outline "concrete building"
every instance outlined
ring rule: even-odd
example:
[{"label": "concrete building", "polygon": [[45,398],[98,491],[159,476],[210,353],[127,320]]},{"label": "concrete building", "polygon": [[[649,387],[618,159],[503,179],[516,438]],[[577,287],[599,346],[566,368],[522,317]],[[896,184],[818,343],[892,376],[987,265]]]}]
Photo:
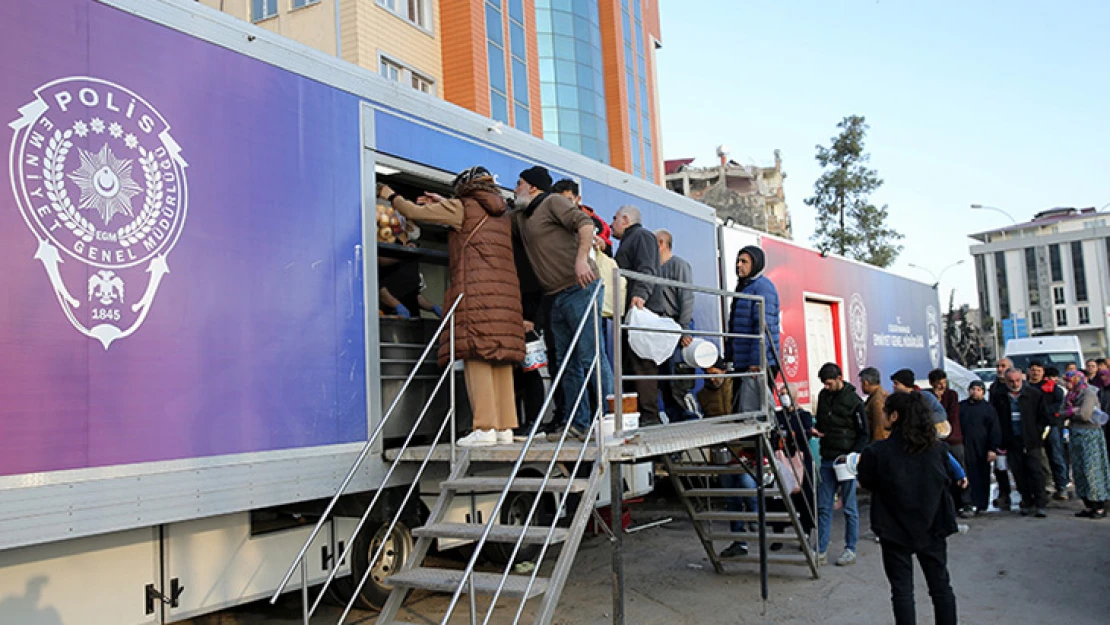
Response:
[{"label": "concrete building", "polygon": [[658,0],[199,0],[204,4],[372,70],[394,81],[447,100],[498,121],[656,183],[662,183],[655,54],[660,45]]},{"label": "concrete building", "polygon": [[[1105,355],[1107,351],[1107,329],[1110,321],[1110,227],[1107,214],[1098,212],[1093,208],[1057,208],[1037,213],[1031,221],[985,232],[970,235],[977,243],[969,248],[975,262],[980,310],[986,311],[996,323],[1004,319],[1024,320],[1031,335],[1076,335],[1080,339],[1085,355]],[[995,327],[1000,343],[1002,339],[1001,327]],[[984,332],[989,335],[993,328],[987,327]]]},{"label": "concrete building", "polygon": [[694,167],[692,158],[665,161],[665,184],[671,190],[714,207],[721,221],[731,220],[742,225],[788,239],[792,239],[791,221],[784,194],[783,186],[786,175],[782,170],[781,154],[776,149],[774,153],[774,165],[770,167],[743,165],[728,159],[727,147],[721,146],[716,150],[720,163],[713,167]]}]

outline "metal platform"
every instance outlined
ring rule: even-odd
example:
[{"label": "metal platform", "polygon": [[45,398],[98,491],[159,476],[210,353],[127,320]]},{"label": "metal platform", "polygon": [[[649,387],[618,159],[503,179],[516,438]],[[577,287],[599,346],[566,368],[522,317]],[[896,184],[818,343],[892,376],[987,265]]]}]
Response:
[{"label": "metal platform", "polygon": [[[771,430],[767,421],[750,418],[736,421],[698,421],[643,428],[625,433],[623,442],[612,442],[604,447],[605,456],[610,461],[629,462],[759,435]],[[515,462],[524,443],[467,448],[472,462]],[[525,456],[525,462],[549,461],[556,452],[557,443],[535,440]],[[400,457],[401,461],[421,462],[428,456],[429,446],[413,446],[398,455],[398,450],[385,450],[385,458],[391,461]],[[558,452],[558,462],[575,462],[584,443],[569,440]],[[450,447],[440,444],[431,454],[431,460],[445,462],[450,460]],[[592,442],[585,451],[584,460],[597,461],[598,447]]]}]

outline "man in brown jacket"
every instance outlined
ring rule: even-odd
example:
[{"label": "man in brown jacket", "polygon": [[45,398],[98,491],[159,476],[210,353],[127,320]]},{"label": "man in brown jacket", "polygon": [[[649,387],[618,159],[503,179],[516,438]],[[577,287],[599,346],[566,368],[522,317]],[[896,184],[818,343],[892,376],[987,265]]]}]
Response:
[{"label": "man in brown jacket", "polygon": [[[551,192],[552,181],[547,169],[537,166],[521,172],[517,183],[513,227],[519,234],[529,260],[542,287],[552,299],[550,326],[554,339],[557,363],[567,362],[561,383],[564,409],[571,415],[556,415],[550,436],[559,437],[567,419],[571,419],[570,436],[583,439],[591,423],[589,392],[593,394],[595,388],[592,383],[576,406],[583,384],[587,383],[586,375],[597,352],[594,319],[588,320],[572,352],[571,343],[582,317],[590,310],[595,287],[600,287],[597,266],[589,256],[594,237],[594,221],[569,199]],[[612,370],[601,346],[600,368],[602,393],[612,393]],[[598,313],[604,295],[602,287],[597,290]]]},{"label": "man in brown jacket", "polygon": [[881,387],[881,374],[875,367],[867,367],[860,372],[859,376],[862,392],[868,396],[864,406],[872,442],[884,440],[890,436],[890,423],[883,409],[888,393]]}]

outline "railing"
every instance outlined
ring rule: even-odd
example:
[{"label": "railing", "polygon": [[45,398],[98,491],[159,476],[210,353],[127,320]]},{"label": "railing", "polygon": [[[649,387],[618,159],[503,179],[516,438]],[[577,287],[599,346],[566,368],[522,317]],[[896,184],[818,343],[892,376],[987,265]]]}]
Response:
[{"label": "railing", "polygon": [[[435,333],[422,352],[389,408],[371,434],[334,495],[327,505],[303,546],[270,599],[272,605],[284,591],[299,567],[300,575],[304,625],[308,624],[338,572],[341,562],[346,561],[356,543],[355,539],[366,523],[385,489],[379,487],[359,520],[341,555],[331,560],[333,566],[315,601],[310,604],[309,595],[306,554],[324,526],[328,523],[337,504],[368,456],[375,442],[380,438],[421,366],[437,346],[445,328],[449,333],[450,363],[439,377],[418,418],[382,481],[383,485],[387,483],[398,467],[404,451],[408,449],[417,431],[446,380],[450,382],[450,408],[413,480],[389,525],[385,537],[390,536],[398,523],[448,424],[452,427],[450,437],[452,468],[456,460],[455,429],[456,414],[455,371],[455,316],[463,297],[460,293],[443,317]],[[343,621],[352,608],[376,563],[383,553],[388,540],[383,540],[377,551],[369,560],[366,572],[354,590],[339,622]]]},{"label": "railing", "polygon": [[[488,624],[519,552],[524,542],[547,485],[558,463],[559,456],[565,445],[574,417],[596,373],[597,408],[586,431],[567,485],[563,491],[528,585],[513,621],[519,622],[530,591],[552,541],[561,510],[565,506],[573,485],[573,480],[583,460],[591,438],[596,435],[599,462],[603,461],[600,416],[604,410],[605,399],[602,387],[601,367],[605,365],[601,355],[600,312],[599,298],[604,284],[599,279],[591,290],[591,303],[580,319],[573,337],[539,413],[546,414],[556,393],[560,391],[560,383],[580,341],[587,322],[592,321],[594,328],[594,356],[583,378],[584,382],[573,405],[566,408],[567,418],[527,517],[520,529],[521,533],[503,572],[497,589],[489,604],[483,623]],[[470,583],[480,554],[519,474],[543,419],[537,417],[530,430],[480,538],[475,547],[441,622],[446,625],[457,606],[464,588]],[[476,611],[472,587],[470,595],[471,623],[476,623]],[[579,505],[593,505],[593,501],[582,501]],[[615,493],[611,496],[618,499],[621,493]]]},{"label": "railing", "polygon": [[[724,299],[731,298],[750,300],[757,306],[760,329],[759,334],[748,334],[709,330],[649,328],[629,325],[622,319],[614,318],[614,353],[618,355],[614,359],[614,388],[621,388],[624,381],[654,380],[689,380],[727,378],[739,379],[750,378],[766,379],[768,370],[767,351],[764,343],[767,330],[765,314],[765,303],[762,297],[671,280],[617,268],[613,270],[613,311],[622,310],[624,296],[620,288],[620,278],[625,277],[630,282],[641,282],[658,286],[671,287]],[[727,341],[735,338],[753,340],[760,344],[760,365],[758,371],[728,372],[716,374],[703,373],[679,374],[624,375],[622,360],[619,356],[624,333],[638,331],[696,337],[714,337],[722,340],[721,348]],[[733,421],[752,417],[758,414],[767,415],[770,406],[766,393],[761,393],[758,411],[737,411],[703,419],[700,421]],[[615,430],[618,437],[623,433],[622,402],[617,401],[614,412]],[[662,423],[646,427],[681,428],[683,423]],[[734,389],[737,397],[740,389]]]}]

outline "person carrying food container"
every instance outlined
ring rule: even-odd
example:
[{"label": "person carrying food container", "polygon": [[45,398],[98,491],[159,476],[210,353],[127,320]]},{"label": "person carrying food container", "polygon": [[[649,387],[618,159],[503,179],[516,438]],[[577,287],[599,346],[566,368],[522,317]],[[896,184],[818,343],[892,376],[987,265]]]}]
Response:
[{"label": "person carrying food container", "polygon": [[818,395],[815,426],[810,434],[820,439],[820,457],[818,491],[818,563],[827,563],[827,549],[830,543],[833,512],[835,498],[839,495],[846,521],[845,532],[845,549],[835,563],[839,566],[855,564],[858,535],[858,514],[855,479],[839,480],[835,467],[838,458],[854,452],[861,452],[868,443],[869,435],[864,414],[864,404],[853,385],[844,381],[841,368],[831,361],[820,368],[818,376],[824,387]]},{"label": "person carrying food container", "polygon": [[452,183],[457,197],[450,200],[429,191],[414,203],[382,184],[378,195],[408,219],[451,227],[448,238],[450,282],[444,302],[452,305],[459,294],[465,295],[455,312],[455,351],[450,354],[450,333],[442,333],[438,356],[439,366],[447,366],[452,357],[464,361],[464,374],[474,419],[473,432],[457,441],[460,446],[480,446],[513,443],[513,430],[518,424],[513,381],[513,366],[525,358],[524,326],[519,283],[512,249],[512,227],[505,202],[489,171],[478,165],[460,173]]}]

